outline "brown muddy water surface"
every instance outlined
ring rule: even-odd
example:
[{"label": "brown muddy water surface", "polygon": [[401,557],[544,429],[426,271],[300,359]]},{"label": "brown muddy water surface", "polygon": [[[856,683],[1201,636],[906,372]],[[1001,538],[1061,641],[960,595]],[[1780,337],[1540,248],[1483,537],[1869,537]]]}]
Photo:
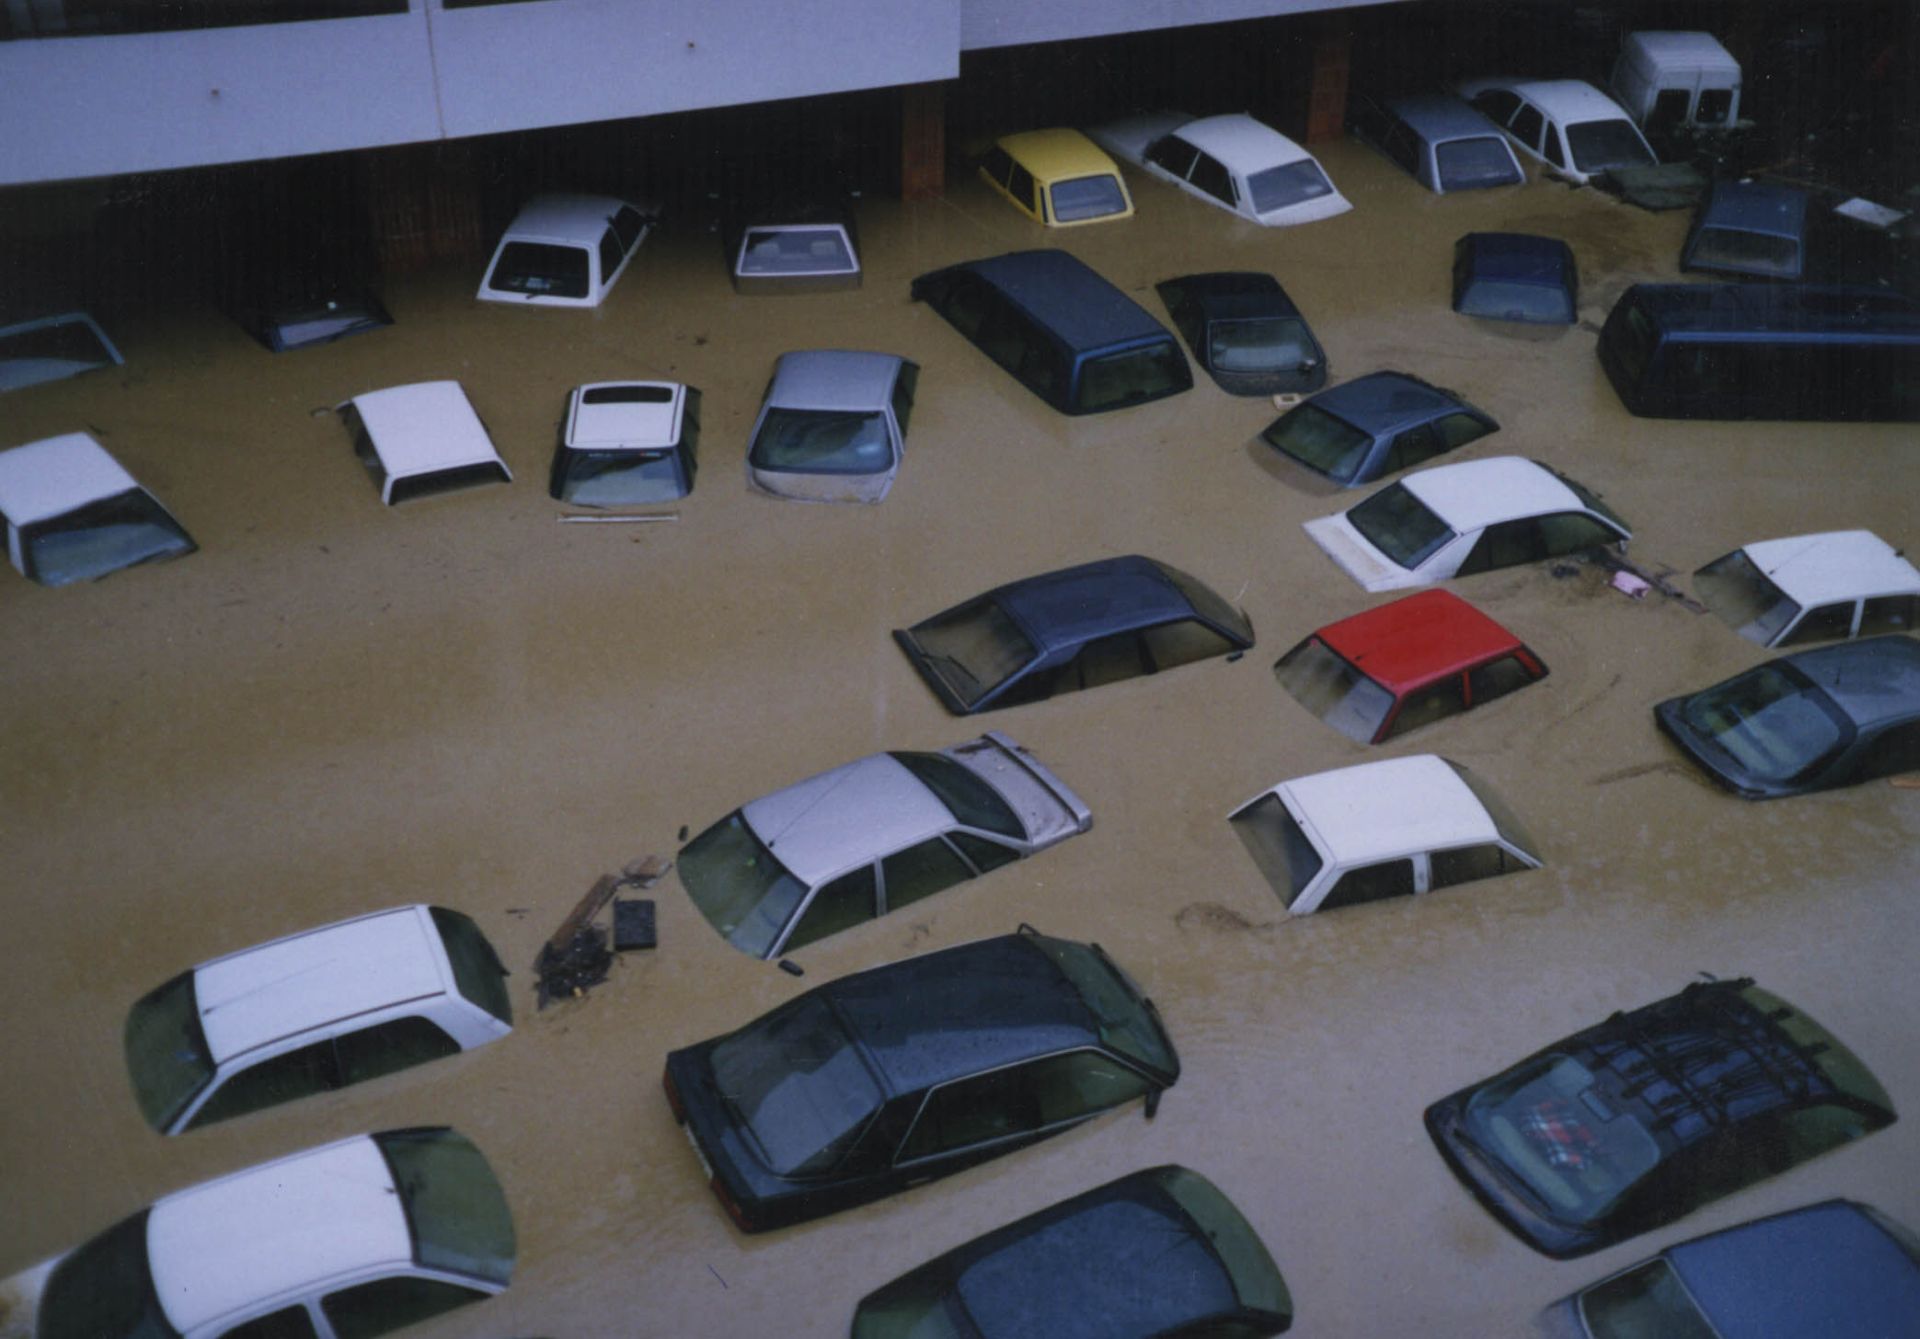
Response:
[{"label": "brown muddy water surface", "polygon": [[[1920,1225],[1920,1123],[1912,1119],[1594,1258],[1555,1264],[1506,1234],[1451,1177],[1421,1128],[1423,1106],[1579,1026],[1678,989],[1698,972],[1753,975],[1833,1027],[1883,1079],[1901,1110],[1920,1114],[1913,960],[1920,794],[1880,784],[1766,805],[1744,804],[1704,784],[1654,729],[1649,706],[1762,658],[1715,619],[1534,566],[1454,583],[1530,643],[1552,668],[1545,682],[1376,751],[1349,743],[1285,697],[1267,666],[1312,627],[1376,603],[1319,554],[1299,522],[1337,508],[1272,479],[1246,449],[1273,409],[1212,387],[1088,421],[1057,417],[905,294],[911,276],[949,262],[1037,244],[1069,248],[1160,314],[1153,282],[1200,269],[1276,272],[1326,344],[1337,379],[1394,366],[1457,389],[1504,425],[1461,455],[1532,455],[1599,489],[1634,526],[1633,558],[1684,573],[1747,540],[1851,526],[1914,542],[1912,426],[1665,423],[1626,416],[1593,357],[1596,325],[1628,282],[1669,278],[1686,222],[1550,183],[1439,199],[1355,144],[1323,155],[1354,212],[1295,230],[1263,231],[1139,178],[1134,221],[1043,234],[970,181],[933,204],[865,203],[866,287],[853,293],[743,299],[727,288],[714,239],[691,229],[656,236],[597,313],[478,304],[464,267],[388,285],[394,329],[276,358],[208,311],[189,310],[117,331],[127,367],[5,396],[0,447],[87,427],[173,508],[203,546],[189,559],[59,591],[4,581],[4,797],[9,1082],[0,1091],[0,1273],[64,1250],[169,1190],[358,1130],[451,1122],[483,1147],[506,1184],[520,1235],[520,1268],[507,1294],[407,1332],[428,1336],[840,1335],[864,1292],[968,1237],[1135,1168],[1178,1160],[1222,1184],[1260,1230],[1296,1295],[1298,1336],[1482,1335],[1520,1331],[1537,1307],[1675,1239],[1832,1195],[1859,1197]],[[986,1166],[807,1226],[747,1239],[729,1227],[660,1095],[662,1057],[842,973],[1015,927],[1101,940],[1159,1001],[1185,1069],[1150,1124],[1136,1106]],[[941,747],[991,725],[1029,745],[1093,806],[1091,834],[801,953],[801,980],[726,947],[670,877],[657,887],[661,947],[626,958],[592,996],[535,1014],[526,963],[593,878],[771,789],[877,749]],[[169,1141],[142,1125],[123,1074],[119,1030],[134,998],[195,961],[359,912],[421,900],[471,912],[516,969],[517,1031],[479,1052]],[[1139,550],[1200,576],[1250,613],[1256,651],[968,722],[944,714],[887,632],[1015,576]],[[1388,754],[1434,751],[1469,764],[1507,794],[1545,846],[1546,869],[1411,900],[1290,921],[1224,822],[1228,811],[1276,780]],[[775,356],[809,345],[892,350],[924,365],[905,468],[880,507],[805,506],[746,492],[744,439]],[[560,526],[543,482],[566,390],[582,380],[677,377],[705,390],[703,471],[676,524]],[[518,478],[514,484],[383,510],[327,406],[376,386],[459,377]],[[1581,326],[1543,334],[1471,322],[1446,308],[1452,241],[1473,228],[1549,232],[1571,241],[1584,277]]]}]

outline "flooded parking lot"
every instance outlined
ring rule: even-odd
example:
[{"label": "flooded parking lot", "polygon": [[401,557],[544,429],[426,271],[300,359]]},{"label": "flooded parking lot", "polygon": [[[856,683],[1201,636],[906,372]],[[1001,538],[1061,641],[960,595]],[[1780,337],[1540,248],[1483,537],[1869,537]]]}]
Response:
[{"label": "flooded parking lot", "polygon": [[[1557,1264],[1509,1237],[1452,1178],[1420,1126],[1426,1104],[1591,1021],[1676,990],[1699,972],[1753,976],[1830,1025],[1884,1080],[1899,1110],[1920,1111],[1920,1036],[1912,1029],[1920,795],[1883,784],[1757,806],[1712,789],[1653,728],[1651,704],[1755,664],[1759,650],[1670,599],[1627,600],[1592,566],[1514,568],[1452,583],[1534,648],[1552,671],[1543,683],[1374,751],[1347,741],[1285,696],[1267,666],[1310,629],[1374,604],[1299,529],[1342,503],[1289,490],[1247,448],[1273,408],[1212,387],[1084,421],[1056,416],[905,294],[912,276],[951,262],[1039,244],[1067,247],[1159,315],[1154,282],[1201,269],[1276,273],[1326,346],[1335,380],[1394,367],[1456,390],[1503,425],[1460,454],[1537,457],[1596,489],[1632,524],[1638,565],[1684,573],[1748,540],[1857,526],[1912,542],[1912,425],[1677,423],[1629,418],[1593,357],[1596,326],[1628,283],[1670,278],[1686,221],[1552,184],[1437,198],[1355,143],[1321,154],[1354,211],[1304,228],[1263,232],[1136,175],[1133,221],[1043,234],[970,180],[931,204],[863,203],[867,283],[854,293],[746,298],[728,289],[714,236],[663,228],[599,311],[525,310],[474,301],[475,269],[451,267],[387,285],[395,328],[312,351],[271,357],[210,311],[180,308],[114,331],[128,366],[6,396],[0,447],[85,428],[107,445],[196,535],[200,554],[75,590],[0,583],[9,970],[0,982],[11,1080],[0,1095],[0,1274],[63,1250],[173,1188],[360,1130],[451,1122],[485,1150],[508,1190],[520,1238],[519,1272],[503,1297],[408,1331],[426,1336],[837,1335],[866,1291],[973,1235],[1133,1169],[1177,1160],[1226,1188],[1261,1233],[1294,1290],[1299,1336],[1513,1333],[1543,1304],[1674,1239],[1839,1194],[1920,1225],[1920,1132],[1908,1121],[1586,1261]],[[535,1014],[526,964],[595,876],[698,830],[747,799],[879,748],[938,748],[978,732],[940,709],[887,634],[979,591],[1029,573],[1139,551],[1203,578],[1252,617],[1255,651],[991,716],[1090,802],[1091,834],[799,953],[802,980],[734,952],[700,919],[672,876],[657,887],[661,947],[625,958],[592,996]],[[1185,1068],[1150,1124],[1132,1107],[1005,1159],[814,1224],[749,1239],[730,1228],[660,1095],[662,1059],[838,974],[1019,925],[1103,943],[1157,999]],[[127,1091],[119,1033],[132,1000],[191,963],[313,925],[401,902],[439,902],[474,915],[513,968],[518,1030],[486,1050],[167,1141],[146,1129]],[[1546,868],[1430,896],[1291,921],[1226,825],[1227,812],[1280,778],[1425,750],[1465,762],[1508,796],[1543,845]],[[923,367],[903,471],[881,507],[802,506],[745,491],[744,440],[776,356],[822,346],[891,351]],[[560,526],[543,481],[567,389],[621,376],[683,379],[706,394],[700,482],[668,525]],[[462,381],[517,482],[383,510],[328,406],[371,388],[439,377]],[[1582,269],[1581,324],[1544,333],[1468,321],[1446,307],[1453,240],[1479,228],[1565,237]]]}]

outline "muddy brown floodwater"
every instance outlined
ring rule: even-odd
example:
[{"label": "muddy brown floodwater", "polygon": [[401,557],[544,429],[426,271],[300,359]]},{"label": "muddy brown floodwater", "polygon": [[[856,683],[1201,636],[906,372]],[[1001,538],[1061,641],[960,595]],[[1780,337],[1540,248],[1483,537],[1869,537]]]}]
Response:
[{"label": "muddy brown floodwater", "polygon": [[[1226,1187],[1265,1238],[1295,1292],[1300,1337],[1516,1332],[1539,1306],[1674,1239],[1828,1196],[1855,1196],[1920,1225],[1920,1123],[1910,1120],[1589,1260],[1555,1264],[1508,1236],[1450,1176],[1420,1125],[1425,1104],[1604,1014],[1673,992],[1699,972],[1753,975],[1833,1027],[1885,1081],[1899,1109],[1919,1114],[1917,793],[1880,785],[1756,806],[1710,789],[1654,730],[1649,706],[1762,658],[1715,619],[1532,566],[1454,583],[1533,645],[1552,669],[1545,682],[1376,751],[1350,743],[1292,703],[1267,667],[1310,628],[1373,604],[1299,529],[1339,503],[1285,488],[1246,451],[1272,407],[1212,387],[1088,421],[1057,417],[905,294],[911,276],[952,261],[1042,244],[1069,248],[1159,313],[1152,282],[1198,269],[1270,269],[1310,317],[1339,377],[1399,367],[1460,391],[1503,425],[1461,454],[1536,456],[1597,488],[1634,525],[1637,562],[1686,572],[1748,539],[1865,526],[1898,544],[1915,541],[1911,425],[1681,424],[1629,418],[1593,356],[1597,324],[1628,282],[1669,278],[1686,221],[1552,184],[1435,198],[1362,147],[1336,144],[1323,157],[1355,209],[1334,221],[1266,232],[1139,178],[1134,221],[1043,234],[970,181],[933,204],[864,203],[867,285],[857,293],[741,298],[726,286],[715,239],[688,228],[651,239],[604,309],[588,314],[476,303],[467,267],[389,284],[394,329],[275,358],[208,311],[184,310],[117,331],[127,367],[5,396],[0,447],[88,427],[172,507],[204,547],[189,559],[62,591],[0,582],[8,1083],[0,1087],[0,1273],[65,1249],[169,1190],[351,1132],[451,1122],[484,1148],[506,1185],[520,1233],[519,1272],[505,1296],[408,1331],[428,1337],[840,1335],[864,1292],[964,1239],[1134,1168],[1178,1160]],[[525,964],[592,879],[763,792],[876,749],[945,746],[979,727],[943,714],[887,632],[1009,578],[1138,550],[1197,574],[1248,610],[1256,651],[988,717],[1050,763],[1094,808],[1091,834],[801,953],[801,981],[726,947],[670,877],[657,888],[661,947],[626,958],[591,997],[535,1014]],[[1101,940],[1158,999],[1185,1067],[1152,1123],[1134,1107],[1010,1157],[815,1224],[747,1239],[727,1224],[659,1092],[663,1057],[841,973],[1015,927]],[[122,1067],[119,1030],[132,999],[195,961],[358,912],[420,900],[471,912],[516,969],[517,1031],[482,1051],[168,1141],[141,1124]],[[1290,921],[1224,822],[1227,811],[1282,777],[1424,750],[1465,761],[1507,794],[1545,846],[1545,869],[1408,901]],[[775,356],[809,345],[891,350],[924,365],[905,467],[883,506],[807,506],[745,491],[744,439]],[[565,392],[579,381],[677,377],[705,390],[703,471],[676,524],[559,526],[543,481]],[[518,477],[514,484],[383,510],[327,406],[367,388],[459,377]],[[1446,307],[1452,242],[1471,229],[1549,232],[1569,239],[1583,271],[1581,325],[1544,334],[1471,322]]]}]

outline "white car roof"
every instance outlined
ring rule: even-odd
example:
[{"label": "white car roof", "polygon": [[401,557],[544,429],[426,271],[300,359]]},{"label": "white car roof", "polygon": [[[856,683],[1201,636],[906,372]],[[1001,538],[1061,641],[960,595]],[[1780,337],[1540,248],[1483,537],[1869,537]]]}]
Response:
[{"label": "white car roof", "polygon": [[612,215],[624,206],[637,208],[618,198],[583,194],[547,194],[534,197],[521,209],[507,229],[505,236],[513,239],[546,241],[597,247]]},{"label": "white car roof", "polygon": [[[680,383],[651,381],[585,383],[575,389],[577,404],[567,445],[580,449],[655,449],[669,447],[678,442],[686,389]],[[589,403],[585,395],[593,390],[624,387],[658,388],[670,394],[666,400]]]},{"label": "white car roof", "polygon": [[1618,104],[1591,84],[1578,80],[1519,80],[1506,82],[1504,86],[1533,103],[1547,115],[1563,126],[1597,120],[1628,119]]},{"label": "white car roof", "polygon": [[1509,520],[1549,513],[1588,510],[1578,496],[1547,468],[1521,457],[1506,456],[1430,467],[1409,473],[1400,482],[1457,533],[1464,533]]},{"label": "white car roof", "polygon": [[1238,113],[1206,117],[1181,125],[1175,133],[1235,171],[1243,175],[1313,157],[1306,150],[1286,136],[1246,114]]},{"label": "white car roof", "polygon": [[1435,755],[1428,754],[1367,763],[1283,781],[1272,792],[1285,794],[1334,864],[1362,864],[1438,849],[1501,839],[1490,815],[1449,763]]},{"label": "white car roof", "polygon": [[193,969],[196,1001],[209,1050],[216,1064],[296,1034],[402,1003],[438,996],[446,992],[441,943],[427,906],[417,905],[384,911],[296,934],[203,963]]},{"label": "white car roof", "polygon": [[1720,41],[1711,34],[1703,31],[1639,31],[1628,35],[1623,45],[1637,48],[1663,69],[1685,69],[1739,75],[1740,69],[1738,62]]},{"label": "white car roof", "polygon": [[386,1160],[371,1137],[363,1135],[259,1165],[170,1195],[154,1204],[147,1225],[147,1251],[156,1293],[169,1321],[180,1331],[190,1331],[244,1308],[357,1270],[412,1262],[412,1244],[406,1215]]},{"label": "white car roof", "polygon": [[1920,570],[1871,531],[1856,530],[1811,534],[1752,543],[1743,547],[1752,563],[1802,608],[1875,596],[1920,593]]},{"label": "white car roof", "polygon": [[741,811],[748,825],[783,865],[810,886],[863,862],[888,854],[954,827],[955,819],[945,805],[903,765],[886,754],[876,754],[817,775],[746,804]]},{"label": "white car roof", "polygon": [[138,487],[136,480],[87,432],[73,432],[0,451],[0,515],[19,528]]},{"label": "white car roof", "polygon": [[409,384],[365,393],[351,399],[389,479],[403,478],[471,465],[493,463],[506,467],[458,381],[448,380]]}]

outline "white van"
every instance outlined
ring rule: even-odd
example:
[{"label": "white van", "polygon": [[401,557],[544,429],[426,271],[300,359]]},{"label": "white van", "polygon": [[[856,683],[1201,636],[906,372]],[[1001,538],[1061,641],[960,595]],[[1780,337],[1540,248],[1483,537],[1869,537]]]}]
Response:
[{"label": "white van", "polygon": [[1643,130],[1651,134],[1670,133],[1680,126],[1714,131],[1732,127],[1738,118],[1742,76],[1739,63],[1712,34],[1694,31],[1641,31],[1626,36],[1609,82],[1612,95]]},{"label": "white van", "polygon": [[656,222],[650,211],[612,197],[553,194],[535,197],[520,211],[499,242],[476,296],[482,300],[551,306],[596,307],[602,302]]}]

